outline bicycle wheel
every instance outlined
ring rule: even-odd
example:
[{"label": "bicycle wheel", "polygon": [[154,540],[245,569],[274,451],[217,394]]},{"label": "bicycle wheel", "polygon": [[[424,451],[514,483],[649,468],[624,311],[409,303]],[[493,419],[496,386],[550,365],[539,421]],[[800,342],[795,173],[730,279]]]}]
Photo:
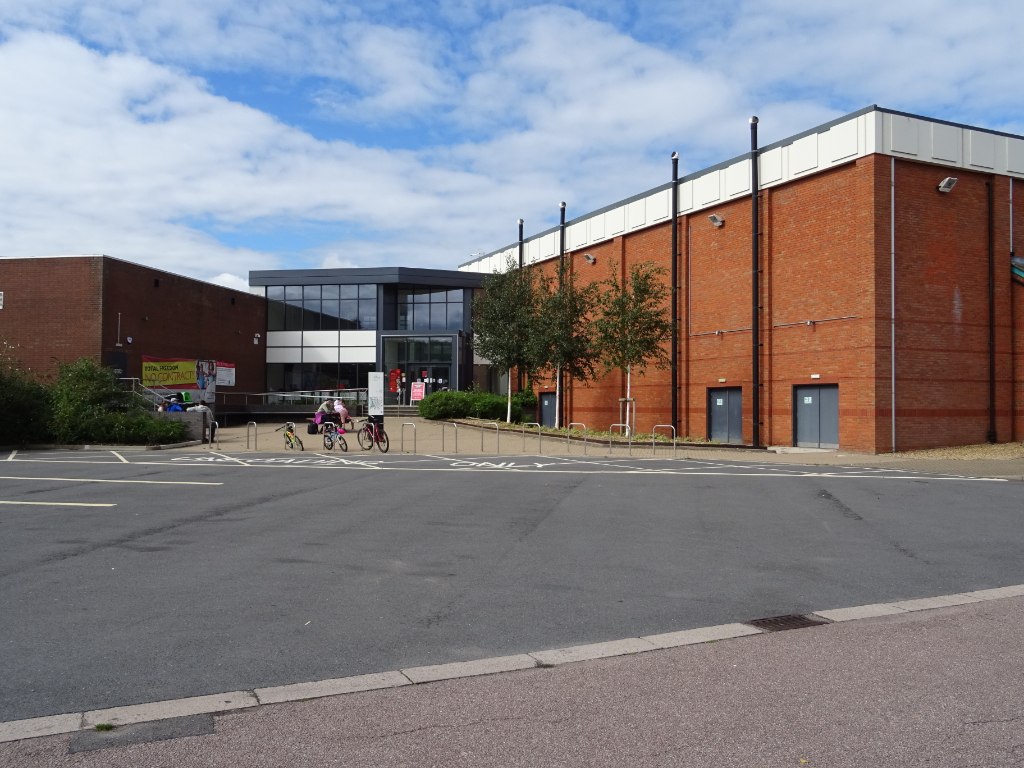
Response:
[{"label": "bicycle wheel", "polygon": [[296,435],[294,439],[298,445],[298,448],[300,451],[304,451],[304,446],[300,438]]},{"label": "bicycle wheel", "polygon": [[378,433],[376,442],[379,450],[383,453],[387,453],[389,449],[389,439],[386,432],[381,427]]},{"label": "bicycle wheel", "polygon": [[337,442],[338,446],[342,452],[348,452],[348,447],[347,442],[343,435],[338,435]]},{"label": "bicycle wheel", "polygon": [[357,434],[357,439],[360,446],[363,450],[370,450],[373,446],[373,436],[368,426],[363,426]]},{"label": "bicycle wheel", "polygon": [[334,438],[331,432],[325,431],[323,435],[323,443],[325,450],[329,451],[333,449],[334,445]]}]

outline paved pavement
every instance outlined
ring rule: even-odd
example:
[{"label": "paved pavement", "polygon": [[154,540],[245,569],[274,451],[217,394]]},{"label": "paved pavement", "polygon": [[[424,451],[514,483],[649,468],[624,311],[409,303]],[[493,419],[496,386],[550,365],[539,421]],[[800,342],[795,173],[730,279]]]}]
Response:
[{"label": "paved pavement", "polygon": [[[1024,696],[1024,586],[867,607],[822,606],[817,613],[830,623],[782,632],[761,632],[746,624],[566,649],[538,649],[530,654],[452,665],[394,670],[340,680],[263,689],[0,724],[0,765],[25,766],[405,766],[533,766],[537,765],[724,766],[998,766],[1024,763]],[[652,456],[652,446],[585,445],[520,433],[493,435],[494,428],[443,427],[412,419],[388,423],[393,452],[429,456],[459,452],[489,453],[497,466],[507,456]],[[777,452],[667,446],[656,449],[659,457],[820,466],[823,473],[849,467],[1024,480],[1024,461],[981,458],[965,461],[815,452]],[[273,424],[222,430],[217,444],[199,449],[213,453],[282,452]],[[323,453],[318,437],[302,435],[308,451]],[[350,453],[364,455],[350,438]],[[110,723],[114,729],[100,732],[94,726]]]}]

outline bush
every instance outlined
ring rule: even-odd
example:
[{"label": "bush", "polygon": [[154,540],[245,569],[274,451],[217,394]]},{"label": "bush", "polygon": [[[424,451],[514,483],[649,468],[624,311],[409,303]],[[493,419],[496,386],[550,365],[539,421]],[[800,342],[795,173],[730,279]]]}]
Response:
[{"label": "bush", "polygon": [[13,355],[14,349],[4,341],[0,341],[0,445],[23,445],[35,442],[46,442],[52,438],[48,427],[49,413],[49,393],[45,386],[31,378],[28,372],[21,368]]},{"label": "bush", "polygon": [[84,358],[74,363],[61,366],[57,380],[51,389],[51,430],[56,441],[69,444],[83,443],[149,444],[180,441],[187,429],[184,424],[157,419],[143,399],[123,389],[112,370],[104,367],[92,360]]},{"label": "bush", "polygon": [[[507,401],[505,396],[481,391],[443,391],[430,394],[419,403],[419,413],[421,417],[432,420],[466,418],[477,418],[504,421],[507,413]],[[513,400],[512,409],[512,421],[522,421],[522,407]]]}]

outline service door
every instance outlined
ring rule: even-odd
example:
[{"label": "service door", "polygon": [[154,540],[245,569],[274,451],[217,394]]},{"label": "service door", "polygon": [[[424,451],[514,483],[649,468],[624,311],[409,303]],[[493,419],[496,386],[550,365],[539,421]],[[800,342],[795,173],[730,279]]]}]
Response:
[{"label": "service door", "polygon": [[801,447],[838,448],[838,385],[810,385],[794,387],[794,421],[795,445]]},{"label": "service door", "polygon": [[743,444],[742,421],[742,388],[738,387],[731,388],[712,388],[708,389],[709,438],[714,442],[726,444]]},{"label": "service door", "polygon": [[542,426],[551,427],[555,427],[556,415],[556,393],[540,393],[538,397],[540,414],[540,422]]}]

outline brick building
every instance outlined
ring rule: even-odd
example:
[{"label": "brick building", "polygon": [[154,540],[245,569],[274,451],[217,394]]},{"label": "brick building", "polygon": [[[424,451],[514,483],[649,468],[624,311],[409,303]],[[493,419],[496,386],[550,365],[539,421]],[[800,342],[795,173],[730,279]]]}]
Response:
[{"label": "brick building", "polygon": [[266,304],[262,297],[104,256],[68,256],[39,258],[0,258],[0,338],[13,345],[20,363],[42,377],[55,374],[59,365],[87,357],[114,368],[124,378],[141,378],[143,357],[207,359],[235,364],[235,385],[217,391],[261,392],[264,387]]},{"label": "brick building", "polygon": [[[552,273],[560,260],[583,282],[605,279],[613,269],[622,281],[633,263],[653,262],[675,277],[676,354],[671,367],[632,377],[636,431],[649,432],[657,425],[674,425],[679,435],[739,444],[831,446],[873,452],[1024,439],[1024,276],[1018,255],[1024,230],[1024,137],[871,107],[768,146],[758,148],[752,128],[752,152],[577,218],[462,265],[459,269],[486,273],[500,269],[520,252],[526,265]],[[594,382],[566,384],[564,419],[602,430],[619,421],[625,376],[616,370]],[[542,405],[550,400],[552,381],[541,386]]]}]

